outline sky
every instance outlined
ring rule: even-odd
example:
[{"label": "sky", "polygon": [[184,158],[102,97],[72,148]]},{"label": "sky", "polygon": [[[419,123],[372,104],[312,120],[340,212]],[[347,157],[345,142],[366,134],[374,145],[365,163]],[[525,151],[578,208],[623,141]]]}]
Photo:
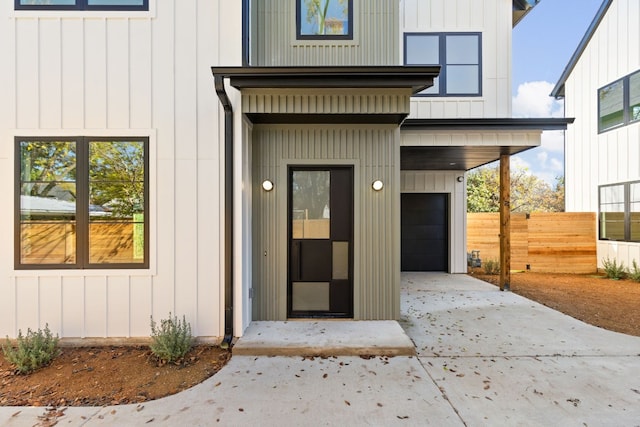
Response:
[{"label": "sky", "polygon": [[[564,108],[562,100],[558,101],[549,96],[601,5],[604,0],[543,0],[513,29],[513,83],[512,94],[513,98],[512,113],[513,117],[564,117]],[[543,132],[541,146],[512,157],[511,164],[512,169],[520,167],[526,168],[532,173],[552,185],[556,184],[556,177],[564,175],[564,133],[561,131]]]}]

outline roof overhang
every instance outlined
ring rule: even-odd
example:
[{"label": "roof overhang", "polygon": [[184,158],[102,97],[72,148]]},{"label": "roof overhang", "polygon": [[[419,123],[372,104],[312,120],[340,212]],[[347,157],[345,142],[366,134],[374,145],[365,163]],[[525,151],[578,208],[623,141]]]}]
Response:
[{"label": "roof overhang", "polygon": [[613,1],[614,0],[604,0],[573,54],[550,95],[557,99],[565,98],[565,84],[586,48],[606,14]]},{"label": "roof overhang", "polygon": [[410,88],[413,95],[433,85],[433,79],[439,75],[441,66],[367,66],[355,67],[349,66],[327,67],[312,67],[296,66],[294,67],[211,67],[214,77],[229,78],[230,85],[240,90],[247,88],[295,88],[302,89],[319,88],[323,89],[334,88]]},{"label": "roof overhang", "polygon": [[538,4],[540,0],[513,0],[512,19],[512,26],[515,27],[525,16],[528,13]]},{"label": "roof overhang", "polygon": [[[226,80],[243,94],[243,102],[242,111],[252,123],[265,123],[276,124],[289,123],[302,124],[379,123],[400,125],[410,113],[410,96],[432,86],[434,79],[440,74],[440,66],[357,66],[311,67],[296,66],[294,67],[211,67],[218,90],[223,87]],[[352,108],[348,110],[324,106],[327,97],[353,96]],[[367,98],[381,96],[380,99],[391,99],[383,96],[396,98],[388,105],[381,105],[372,109],[356,100],[358,96]],[[271,105],[278,104],[275,108],[262,108],[244,103],[245,93],[248,101],[253,96],[271,97],[267,103]],[[305,97],[307,105],[322,104],[322,108],[304,110],[289,102],[293,98],[301,99]]]},{"label": "roof overhang", "polygon": [[538,146],[526,143],[504,143],[504,136],[539,133],[543,131],[566,130],[568,124],[573,123],[574,118],[496,118],[494,119],[408,119],[402,124],[401,131],[405,132],[452,133],[503,135],[491,144],[436,145],[420,146],[410,146],[402,145],[401,150],[401,170],[470,170],[497,160],[503,155],[514,155]]}]

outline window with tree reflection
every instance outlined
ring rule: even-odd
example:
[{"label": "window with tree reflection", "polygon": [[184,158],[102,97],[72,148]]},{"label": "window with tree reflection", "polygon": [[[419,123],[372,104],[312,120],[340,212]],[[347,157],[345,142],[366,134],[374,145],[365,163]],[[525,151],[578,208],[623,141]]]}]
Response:
[{"label": "window with tree reflection", "polygon": [[91,138],[81,137],[65,139],[41,138],[16,138],[17,163],[19,176],[16,192],[16,268],[148,268],[148,138]]},{"label": "window with tree reflection", "polygon": [[353,39],[352,25],[353,21],[353,11],[352,0],[296,0],[297,39]]}]

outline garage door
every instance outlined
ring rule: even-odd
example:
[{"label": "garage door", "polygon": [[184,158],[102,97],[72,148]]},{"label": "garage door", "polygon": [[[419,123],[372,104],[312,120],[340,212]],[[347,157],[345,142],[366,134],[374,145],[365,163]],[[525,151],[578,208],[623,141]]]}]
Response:
[{"label": "garage door", "polygon": [[448,194],[423,194],[403,193],[401,197],[401,271],[448,271]]}]

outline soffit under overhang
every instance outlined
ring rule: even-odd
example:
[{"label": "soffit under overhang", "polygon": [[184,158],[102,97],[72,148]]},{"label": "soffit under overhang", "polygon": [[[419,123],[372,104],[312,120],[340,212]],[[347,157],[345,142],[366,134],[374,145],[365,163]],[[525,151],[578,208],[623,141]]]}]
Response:
[{"label": "soffit under overhang", "polygon": [[535,118],[531,119],[511,118],[502,119],[409,119],[404,122],[401,128],[401,170],[470,170],[497,160],[503,155],[513,155],[540,146],[542,131],[565,130],[568,124],[573,122],[573,118]]}]

